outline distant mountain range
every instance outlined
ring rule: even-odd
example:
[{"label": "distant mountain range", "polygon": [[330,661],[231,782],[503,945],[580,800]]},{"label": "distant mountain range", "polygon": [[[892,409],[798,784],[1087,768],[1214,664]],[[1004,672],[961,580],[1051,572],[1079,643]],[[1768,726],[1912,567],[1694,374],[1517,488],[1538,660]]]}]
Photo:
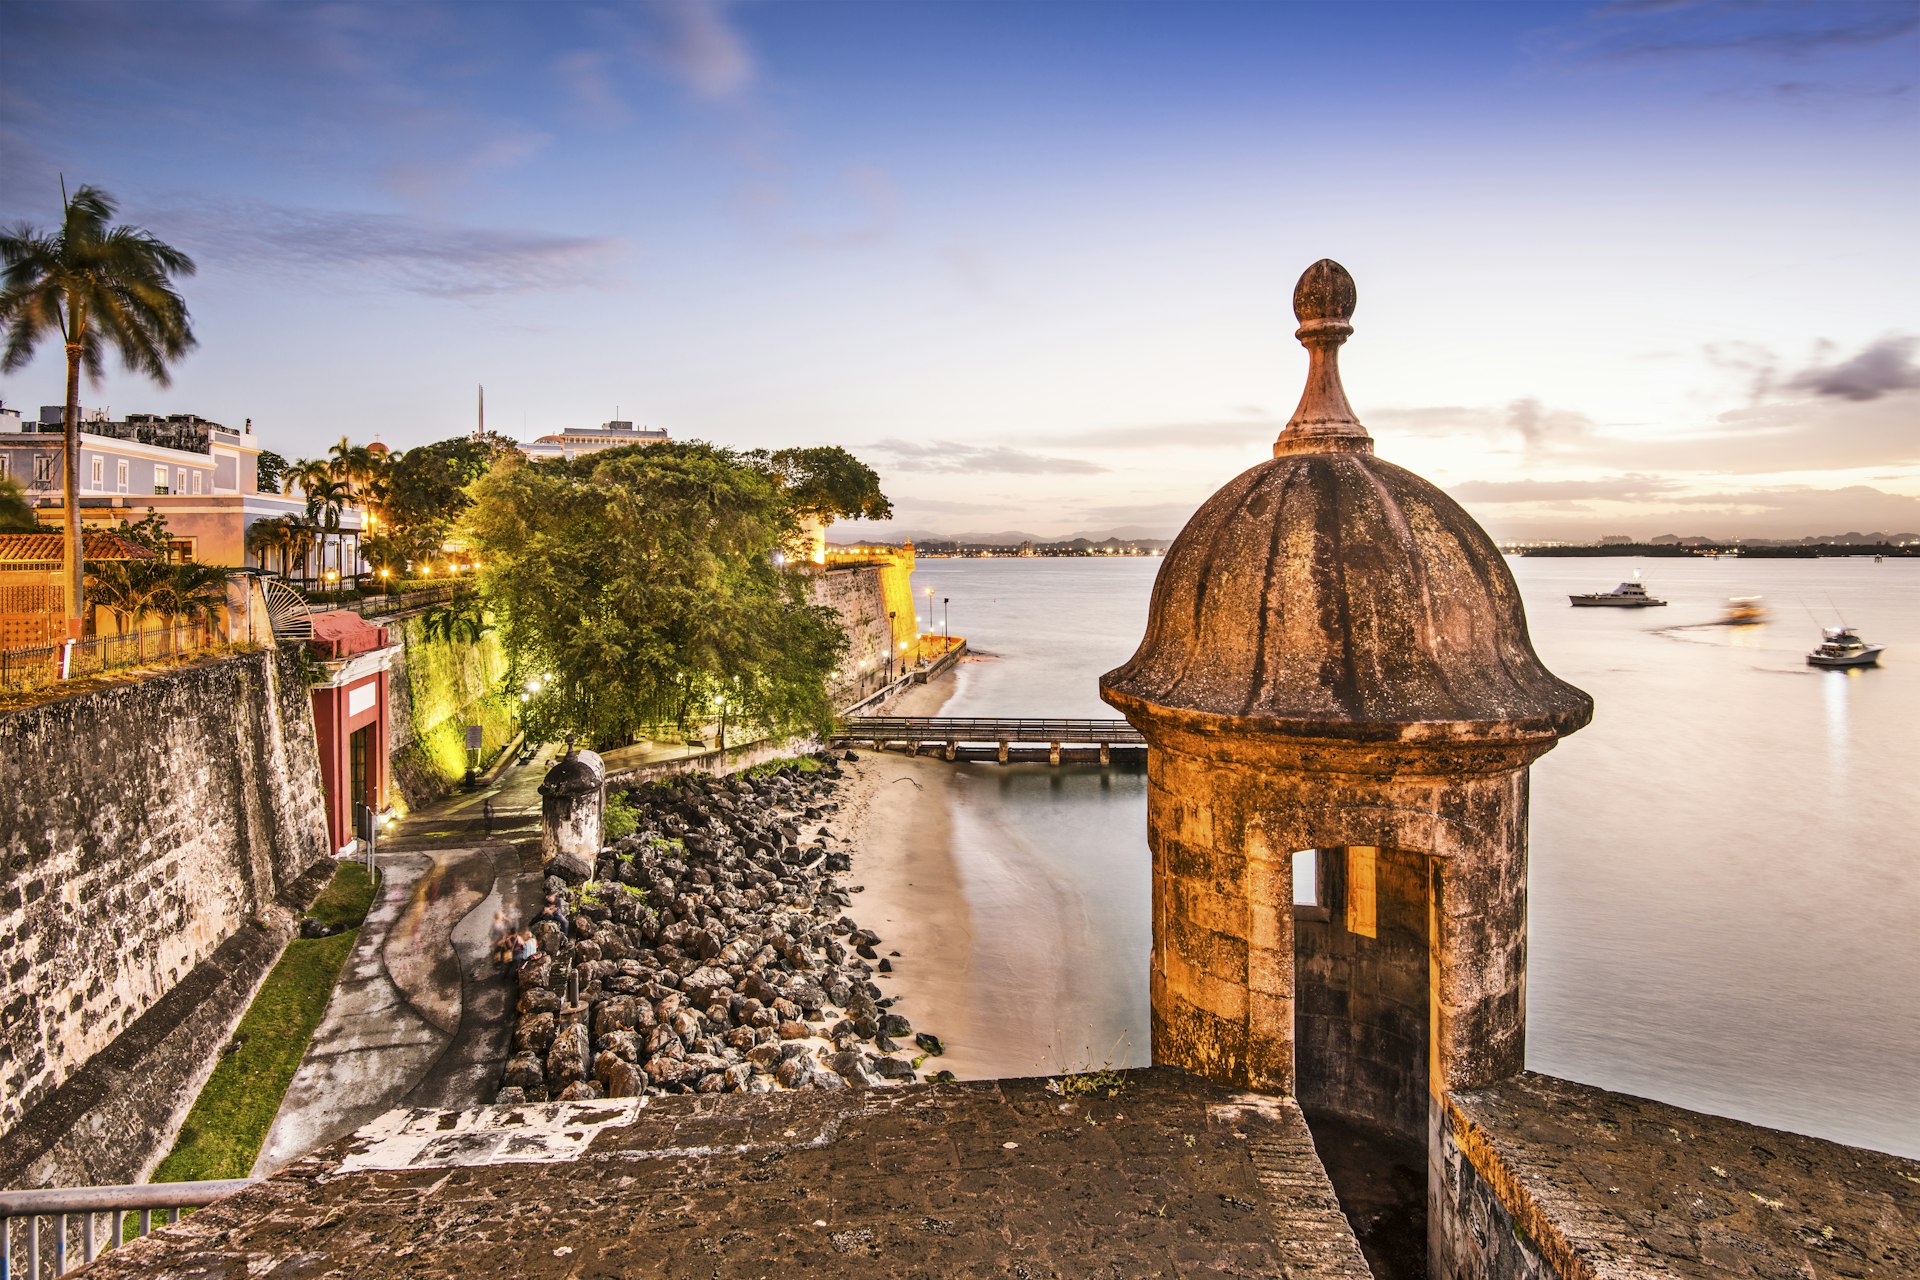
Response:
[{"label": "distant mountain range", "polygon": [[1756,546],[1866,545],[1920,543],[1920,533],[1849,532],[1826,535],[1811,535],[1795,539],[1775,539],[1752,537],[1735,539],[1715,538],[1699,535],[1685,535],[1663,534],[1648,540],[1650,545],[1718,546],[1735,543]]},{"label": "distant mountain range", "polygon": [[868,539],[851,539],[837,528],[832,539],[834,545],[856,546],[869,542],[897,545],[908,540],[917,543],[948,543],[972,546],[1016,546],[1028,542],[1038,545],[1063,545],[1075,542],[1153,547],[1169,545],[1171,539],[1146,526],[1125,526],[1100,532],[1076,532],[1071,534],[1048,536],[1019,531],[944,533],[925,530],[901,530]]},{"label": "distant mountain range", "polygon": [[[1078,532],[1063,536],[1045,536],[1022,531],[940,533],[927,530],[903,530],[865,540],[849,539],[842,532],[833,545],[854,546],[866,541],[896,545],[909,540],[917,544],[951,544],[976,547],[1016,547],[1025,542],[1037,546],[1129,546],[1150,549],[1167,547],[1172,541],[1146,526],[1127,526],[1100,532]],[[1702,535],[1663,534],[1644,541],[1620,536],[1597,539],[1593,545],[1624,544],[1702,546],[1736,545],[1775,546],[1920,544],[1920,532],[1895,533],[1850,531],[1796,538],[1719,538]]]}]

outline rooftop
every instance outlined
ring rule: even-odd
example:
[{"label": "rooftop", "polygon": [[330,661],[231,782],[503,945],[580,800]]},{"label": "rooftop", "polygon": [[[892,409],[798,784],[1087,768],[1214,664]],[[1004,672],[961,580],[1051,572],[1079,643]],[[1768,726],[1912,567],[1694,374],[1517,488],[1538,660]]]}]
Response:
[{"label": "rooftop", "polygon": [[[17,568],[23,565],[60,564],[64,562],[63,534],[56,531],[41,533],[0,533],[0,563]],[[157,558],[153,552],[117,534],[101,532],[84,532],[83,537],[83,559],[88,560],[132,560]]]}]

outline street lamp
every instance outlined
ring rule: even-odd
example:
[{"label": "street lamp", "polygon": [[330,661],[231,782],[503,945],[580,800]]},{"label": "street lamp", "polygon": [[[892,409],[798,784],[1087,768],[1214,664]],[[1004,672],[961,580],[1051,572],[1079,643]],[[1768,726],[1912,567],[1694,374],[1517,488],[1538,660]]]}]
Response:
[{"label": "street lamp", "polygon": [[942,633],[946,640],[947,646],[951,647],[951,636],[948,609],[950,598],[942,596]]},{"label": "street lamp", "polygon": [[889,644],[887,660],[887,683],[891,685],[894,656],[892,641],[896,612],[890,610],[888,614],[889,626]]}]

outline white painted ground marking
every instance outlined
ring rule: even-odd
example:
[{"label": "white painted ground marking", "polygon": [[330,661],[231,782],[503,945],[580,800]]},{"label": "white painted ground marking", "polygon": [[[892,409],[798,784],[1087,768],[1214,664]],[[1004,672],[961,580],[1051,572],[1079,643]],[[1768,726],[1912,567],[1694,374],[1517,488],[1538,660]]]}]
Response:
[{"label": "white painted ground marking", "polygon": [[340,1172],[456,1167],[504,1163],[547,1163],[579,1159],[598,1132],[632,1123],[645,1102],[644,1098],[485,1106],[456,1111],[413,1108],[391,1110],[358,1130],[352,1138],[357,1148],[340,1164]]}]

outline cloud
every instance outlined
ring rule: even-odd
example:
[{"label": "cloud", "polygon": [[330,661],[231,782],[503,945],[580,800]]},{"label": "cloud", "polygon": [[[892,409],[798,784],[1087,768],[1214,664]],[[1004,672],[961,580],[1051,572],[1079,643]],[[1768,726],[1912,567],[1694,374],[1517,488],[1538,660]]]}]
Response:
[{"label": "cloud", "polygon": [[1920,5],[1904,0],[1824,0],[1816,4],[1755,4],[1748,0],[1615,0],[1592,11],[1586,31],[1593,53],[1620,59],[1739,53],[1799,59],[1816,52],[1873,47],[1920,29]]},{"label": "cloud", "polygon": [[1523,397],[1502,406],[1420,406],[1377,408],[1361,415],[1369,426],[1412,436],[1441,437],[1469,434],[1504,442],[1517,436],[1520,444],[1531,453],[1583,441],[1593,435],[1597,424],[1588,415],[1574,410],[1550,408],[1535,397]]},{"label": "cloud", "polygon": [[521,229],[455,227],[404,215],[299,208],[261,204],[206,205],[156,214],[152,222],[206,262],[217,256],[226,269],[323,273],[330,280],[369,283],[436,298],[477,298],[602,284],[610,267],[626,250],[622,242],[611,238],[576,236]]},{"label": "cloud", "polygon": [[1794,538],[1851,531],[1897,534],[1920,531],[1920,499],[1861,485],[1825,489],[1806,485],[1655,495],[1626,509],[1597,510],[1574,501],[1543,502],[1531,511],[1506,507],[1486,514],[1484,522],[1494,536],[1504,538],[1576,538],[1615,534],[1650,537],[1665,533],[1728,538]]},{"label": "cloud", "polygon": [[1580,500],[1634,501],[1672,492],[1682,487],[1678,481],[1635,474],[1593,479],[1571,480],[1469,481],[1447,487],[1449,492],[1457,501],[1493,504]]},{"label": "cloud", "polygon": [[1004,445],[980,446],[947,441],[926,442],[889,439],[868,446],[873,452],[887,458],[893,470],[946,473],[1068,474],[1097,474],[1109,470],[1095,463],[1083,460],[1042,455]]},{"label": "cloud", "polygon": [[1890,392],[1920,388],[1920,365],[1916,365],[1913,356],[1920,339],[1911,335],[1894,335],[1877,340],[1849,359],[1836,364],[1811,367],[1789,378],[1784,385],[1789,389],[1811,391],[1818,395],[1857,401],[1874,400]]},{"label": "cloud", "polygon": [[1510,402],[1505,411],[1505,425],[1519,434],[1528,450],[1538,449],[1556,441],[1590,435],[1594,425],[1592,419],[1577,411],[1548,409],[1536,398],[1529,397]]},{"label": "cloud", "polygon": [[647,8],[657,22],[657,38],[648,42],[649,52],[656,63],[698,96],[712,101],[738,97],[751,85],[757,67],[739,30],[729,21],[727,0],[651,0]]},{"label": "cloud", "polygon": [[1284,423],[1278,420],[1255,421],[1242,419],[1238,421],[1201,421],[1100,428],[1032,437],[1032,443],[1045,447],[1099,450],[1140,450],[1206,448],[1238,448],[1253,449],[1272,440]]}]

